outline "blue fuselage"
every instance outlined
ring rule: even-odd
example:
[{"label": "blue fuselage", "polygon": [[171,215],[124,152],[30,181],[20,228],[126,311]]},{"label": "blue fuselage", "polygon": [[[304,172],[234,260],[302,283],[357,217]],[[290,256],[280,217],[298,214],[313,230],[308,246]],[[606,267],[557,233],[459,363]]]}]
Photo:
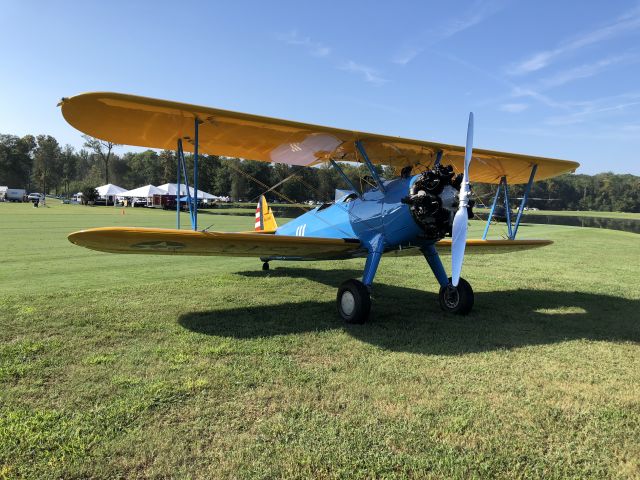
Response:
[{"label": "blue fuselage", "polygon": [[385,193],[377,187],[368,190],[359,198],[344,197],[333,204],[320,206],[308,212],[277,229],[276,235],[359,239],[363,246],[363,254],[372,249],[374,244],[382,241],[383,252],[416,245],[420,243],[419,235],[423,232],[412,216],[409,206],[400,201],[409,194],[411,186],[418,176],[408,178],[398,178],[383,182]]}]

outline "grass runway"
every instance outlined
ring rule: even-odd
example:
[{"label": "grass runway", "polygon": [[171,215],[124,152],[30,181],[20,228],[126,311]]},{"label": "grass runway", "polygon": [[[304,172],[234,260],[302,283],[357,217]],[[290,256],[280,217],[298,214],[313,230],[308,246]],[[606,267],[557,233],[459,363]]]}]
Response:
[{"label": "grass runway", "polygon": [[[384,258],[375,281],[372,320],[363,326],[344,326],[335,310],[336,287],[345,279],[360,277],[364,260],[299,263],[274,262],[266,275],[257,259],[116,255],[94,252],[71,245],[65,235],[81,228],[116,225],[174,227],[176,213],[135,209],[62,205],[52,200],[48,208],[36,209],[26,204],[0,204],[0,478],[639,478],[640,472],[640,235],[607,230],[541,225],[521,225],[520,238],[551,238],[557,243],[542,249],[502,255],[466,257],[463,273],[477,293],[474,311],[465,318],[446,316],[437,305],[437,284],[422,257]],[[201,227],[223,230],[250,230],[253,218],[224,215],[200,215]],[[479,236],[483,224],[472,222],[472,236]]]}]

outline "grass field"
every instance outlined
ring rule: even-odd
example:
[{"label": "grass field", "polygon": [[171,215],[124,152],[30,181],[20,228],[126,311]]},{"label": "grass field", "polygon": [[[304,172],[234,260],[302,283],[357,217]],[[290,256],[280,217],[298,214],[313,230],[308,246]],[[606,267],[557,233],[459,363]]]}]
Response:
[{"label": "grass field", "polygon": [[[624,232],[541,225],[521,225],[520,236],[553,239],[557,243],[543,249],[505,255],[467,257],[463,273],[477,292],[474,312],[463,318],[445,316],[437,306],[437,285],[423,259],[416,257],[383,259],[374,287],[373,316],[366,326],[345,326],[335,312],[336,287],[345,279],[359,276],[364,260],[317,263],[275,263],[266,275],[257,259],[109,255],[75,247],[66,240],[67,233],[82,228],[107,225],[174,226],[175,213],[141,210],[52,204],[41,210],[25,204],[0,205],[0,478],[515,478],[636,478],[640,477],[640,236]],[[251,217],[201,215],[202,225],[225,231],[251,228]],[[474,222],[472,228],[477,235],[483,224]]]}]

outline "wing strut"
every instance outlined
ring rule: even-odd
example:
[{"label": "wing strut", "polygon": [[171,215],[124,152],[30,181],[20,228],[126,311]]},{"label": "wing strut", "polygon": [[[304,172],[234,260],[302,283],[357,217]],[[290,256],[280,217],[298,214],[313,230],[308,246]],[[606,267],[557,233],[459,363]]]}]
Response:
[{"label": "wing strut", "polygon": [[513,232],[513,239],[515,239],[518,229],[523,211],[527,201],[530,191],[537,169],[537,164],[534,164],[532,168],[529,180],[525,188],[523,197],[521,201],[516,219],[516,221]]},{"label": "wing strut", "polygon": [[[186,168],[186,164],[183,147],[182,138],[178,138],[177,145],[177,176],[176,199],[177,230],[181,228],[180,223],[181,202],[180,198],[181,194],[181,171],[184,178],[188,205],[192,227],[193,231],[197,231],[198,186],[198,148],[199,126],[201,122],[196,116],[194,119],[194,151],[193,156],[194,162],[193,179],[194,197],[192,200]],[[184,139],[189,141],[191,137],[185,136]]]},{"label": "wing strut", "polygon": [[509,206],[509,201],[508,182],[506,176],[501,177],[501,179],[496,191],[482,237],[483,240],[486,240],[488,234],[490,223],[491,223],[501,190],[503,190],[504,196],[505,215],[507,224],[508,238],[511,240],[515,240],[523,212],[525,206],[532,186],[537,169],[537,164],[533,164],[531,170],[528,182],[526,185],[522,199],[518,209],[517,215],[514,224],[512,224],[511,217],[511,212]]},{"label": "wing strut", "polygon": [[190,216],[192,228],[196,230],[194,225],[193,202],[191,195],[188,177],[186,170],[186,163],[183,150],[182,139],[178,139],[177,157],[178,163],[178,182],[176,188],[176,194],[177,224],[178,229],[180,229],[181,196],[182,194],[182,185],[180,175],[181,171],[184,178],[184,183],[186,191],[187,204]]},{"label": "wing strut", "polygon": [[360,192],[338,164],[333,159],[329,159],[331,164],[345,181],[352,189],[358,196],[361,200],[362,199],[362,195]]},{"label": "wing strut", "polygon": [[443,153],[443,151],[442,150],[438,150],[436,155],[436,159],[434,163],[434,167],[440,165],[442,159]]},{"label": "wing strut", "polygon": [[378,186],[383,193],[386,193],[386,190],[378,174],[370,160],[360,140],[357,140],[355,143],[356,147],[362,156],[364,161],[366,165],[376,182]]}]

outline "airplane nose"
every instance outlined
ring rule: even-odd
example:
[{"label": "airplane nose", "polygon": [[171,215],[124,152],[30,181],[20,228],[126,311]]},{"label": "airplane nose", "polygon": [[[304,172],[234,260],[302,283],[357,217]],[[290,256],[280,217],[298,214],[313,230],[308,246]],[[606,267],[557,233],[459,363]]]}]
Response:
[{"label": "airplane nose", "polygon": [[439,164],[419,175],[412,185],[408,196],[400,201],[409,206],[413,219],[422,229],[427,237],[434,240],[438,240],[451,234],[454,215],[457,209],[457,198],[462,179],[460,175],[456,176],[451,165],[446,166]]}]

